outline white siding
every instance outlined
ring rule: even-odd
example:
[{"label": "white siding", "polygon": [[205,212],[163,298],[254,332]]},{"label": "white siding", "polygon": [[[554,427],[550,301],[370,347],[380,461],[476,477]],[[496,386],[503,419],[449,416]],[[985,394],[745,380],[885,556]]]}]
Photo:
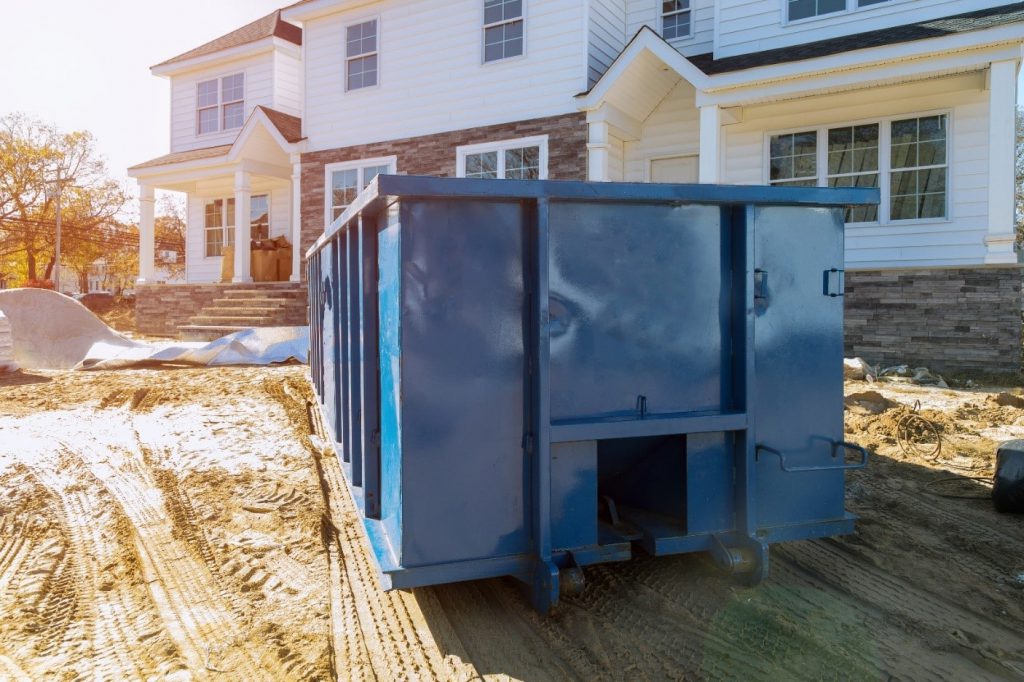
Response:
[{"label": "white siding", "polygon": [[626,0],[590,0],[590,14],[588,22],[588,72],[589,84],[593,85],[607,69],[625,46],[626,36]]},{"label": "white siding", "polygon": [[215,78],[240,73],[245,73],[244,93],[245,115],[246,120],[256,105],[274,107],[273,84],[274,80],[273,55],[269,52],[255,57],[234,61],[172,77],[171,82],[171,152],[177,152],[232,143],[240,130],[236,129],[198,136],[196,130],[197,83]]},{"label": "white siding", "polygon": [[[714,40],[715,10],[715,0],[691,0],[691,9],[692,30],[691,37],[671,40],[670,44],[687,56],[712,52]],[[627,19],[626,24],[627,40],[646,25],[656,32],[661,34],[661,10],[662,2],[658,0],[627,0]]]},{"label": "white siding", "polygon": [[[204,209],[206,200],[218,198],[230,198],[233,194],[233,178],[226,177],[220,179],[202,182],[197,193],[188,194],[187,202],[186,257],[188,283],[220,282],[222,269],[222,257],[205,258]],[[253,194],[269,194],[271,215],[270,220],[270,237],[285,236],[291,241],[291,195],[290,182],[265,178],[253,178]]]},{"label": "white siding", "polygon": [[291,115],[301,117],[303,101],[302,65],[301,58],[278,51],[274,53],[274,84],[273,88],[274,100],[273,108]]},{"label": "white siding", "polygon": [[[525,56],[486,64],[482,63],[482,0],[423,0],[419,1],[387,0],[378,3],[312,20],[304,25],[304,61],[306,97],[303,128],[311,151],[576,112],[575,94],[587,87],[584,3],[577,0],[525,0]],[[380,21],[380,67],[379,86],[348,92],[344,89],[344,26],[375,17]]]},{"label": "white siding", "polygon": [[649,181],[650,160],[654,159],[694,154],[698,153],[700,144],[699,123],[699,112],[695,106],[695,90],[688,82],[680,81],[643,123],[641,140],[625,143],[624,180],[632,182]]},{"label": "white siding", "polygon": [[870,121],[875,118],[941,111],[949,112],[951,146],[949,184],[950,198],[950,217],[946,220],[916,224],[900,223],[847,228],[846,263],[849,268],[967,265],[983,264],[986,251],[987,217],[988,93],[983,90],[984,78],[981,73],[964,76],[744,108],[742,123],[724,127],[723,182],[739,184],[766,184],[765,140],[768,133],[795,128]]},{"label": "white siding", "polygon": [[[978,9],[1006,4],[1006,0],[895,0],[856,9],[857,0],[848,0],[851,10],[803,20],[790,24],[785,21],[788,0],[719,0],[715,57],[720,58],[838,37],[843,35],[873,31],[900,25],[963,13]],[[632,0],[637,3],[643,0]]]}]

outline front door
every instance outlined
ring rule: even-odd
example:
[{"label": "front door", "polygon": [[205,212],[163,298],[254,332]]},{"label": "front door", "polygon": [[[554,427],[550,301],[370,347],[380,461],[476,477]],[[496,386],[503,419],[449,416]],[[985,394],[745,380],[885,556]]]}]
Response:
[{"label": "front door", "polygon": [[650,181],[654,183],[698,183],[698,155],[687,155],[655,159],[650,160]]}]

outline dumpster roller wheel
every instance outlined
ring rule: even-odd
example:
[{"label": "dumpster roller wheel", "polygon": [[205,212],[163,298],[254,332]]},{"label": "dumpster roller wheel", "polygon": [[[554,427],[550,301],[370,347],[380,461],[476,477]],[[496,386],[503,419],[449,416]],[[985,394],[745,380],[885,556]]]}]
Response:
[{"label": "dumpster roller wheel", "polygon": [[572,566],[561,569],[559,573],[559,592],[561,597],[580,595],[584,591],[585,585],[585,578],[582,569],[578,566]]}]

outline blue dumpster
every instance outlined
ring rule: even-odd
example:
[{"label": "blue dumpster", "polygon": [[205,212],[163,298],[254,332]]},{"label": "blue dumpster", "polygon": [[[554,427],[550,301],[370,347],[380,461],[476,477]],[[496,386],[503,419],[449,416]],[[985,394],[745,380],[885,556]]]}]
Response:
[{"label": "blue dumpster", "polygon": [[768,543],[851,533],[854,517],[844,511],[844,471],[866,464],[866,451],[843,440],[842,325],[844,207],[878,203],[878,190],[454,179],[379,175],[308,252],[312,382],[387,589],[509,575],[530,584],[536,609],[546,613],[564,594],[583,588],[583,566],[629,559],[638,549],[654,555],[707,551],[725,568],[757,583],[768,571]]}]

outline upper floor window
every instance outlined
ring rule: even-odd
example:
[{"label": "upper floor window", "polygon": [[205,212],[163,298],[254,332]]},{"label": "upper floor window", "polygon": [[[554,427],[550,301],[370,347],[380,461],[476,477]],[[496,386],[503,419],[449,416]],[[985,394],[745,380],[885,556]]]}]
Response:
[{"label": "upper floor window", "polygon": [[375,19],[346,27],[346,90],[352,90],[377,85],[379,68],[378,39],[378,21]]},{"label": "upper floor window", "polygon": [[825,15],[888,2],[892,0],[786,0],[787,6],[787,21],[795,21]]},{"label": "upper floor window", "polygon": [[464,146],[457,147],[457,173],[458,177],[489,179],[547,179],[547,135],[546,136]]},{"label": "upper floor window", "polygon": [[666,0],[662,3],[662,36],[667,40],[688,37],[691,32],[691,21],[690,0]]},{"label": "upper floor window", "polygon": [[522,55],[524,51],[524,35],[523,0],[484,0],[484,24],[483,28],[484,46],[484,63]]},{"label": "upper floor window", "polygon": [[325,204],[327,220],[327,226],[339,217],[365,187],[379,174],[395,174],[397,162],[396,156],[330,164],[325,166],[327,192]]},{"label": "upper floor window", "polygon": [[865,206],[847,209],[846,220],[850,223],[865,223],[945,219],[948,214],[948,115],[932,115],[771,135],[769,139],[768,178],[771,185],[881,188],[881,207]]},{"label": "upper floor window", "polygon": [[204,134],[241,127],[244,122],[244,74],[240,73],[197,83],[197,134]]}]

